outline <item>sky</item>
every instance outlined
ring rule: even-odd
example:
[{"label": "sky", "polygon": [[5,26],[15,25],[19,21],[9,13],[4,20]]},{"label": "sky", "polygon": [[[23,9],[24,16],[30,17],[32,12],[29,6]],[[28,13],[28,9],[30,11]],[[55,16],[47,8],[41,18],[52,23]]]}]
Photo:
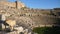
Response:
[{"label": "sky", "polygon": [[[58,8],[60,8],[60,0],[18,0],[24,3],[27,7],[32,8],[36,8],[47,9]],[[17,0],[9,0],[9,1],[13,2]]]}]

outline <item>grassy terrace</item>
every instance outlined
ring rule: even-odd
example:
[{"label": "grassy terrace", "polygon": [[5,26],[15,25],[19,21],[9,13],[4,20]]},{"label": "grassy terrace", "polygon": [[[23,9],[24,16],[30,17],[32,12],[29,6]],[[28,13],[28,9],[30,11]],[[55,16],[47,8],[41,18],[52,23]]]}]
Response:
[{"label": "grassy terrace", "polygon": [[35,32],[39,34],[60,34],[60,27],[37,27],[33,29],[33,32]]}]

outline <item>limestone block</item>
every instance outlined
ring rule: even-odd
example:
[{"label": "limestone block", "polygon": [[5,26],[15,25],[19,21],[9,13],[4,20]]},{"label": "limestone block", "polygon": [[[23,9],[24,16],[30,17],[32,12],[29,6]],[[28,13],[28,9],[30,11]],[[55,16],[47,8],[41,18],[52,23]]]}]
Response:
[{"label": "limestone block", "polygon": [[16,24],[16,21],[14,20],[6,20],[6,22],[10,27],[11,32]]},{"label": "limestone block", "polygon": [[24,28],[22,27],[14,27],[14,29],[20,32],[23,32],[24,30]]},{"label": "limestone block", "polygon": [[3,23],[2,25],[2,30],[6,29],[5,28],[5,25]]},{"label": "limestone block", "polygon": [[27,33],[30,34],[31,34],[31,32]]},{"label": "limestone block", "polygon": [[0,15],[0,20],[5,21],[6,19],[5,15]]},{"label": "limestone block", "polygon": [[15,26],[16,25],[16,21],[14,20],[6,20],[6,23],[10,25],[11,26]]},{"label": "limestone block", "polygon": [[25,29],[25,30],[24,34],[28,34],[28,29]]}]

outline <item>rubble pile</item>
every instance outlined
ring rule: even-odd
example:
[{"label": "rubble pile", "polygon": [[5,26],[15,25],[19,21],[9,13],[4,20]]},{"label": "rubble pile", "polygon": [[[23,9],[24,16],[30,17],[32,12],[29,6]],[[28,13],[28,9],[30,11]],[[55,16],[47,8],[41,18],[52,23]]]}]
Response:
[{"label": "rubble pile", "polygon": [[[12,32],[5,32],[5,31],[2,31],[1,34],[20,34],[21,33],[27,34],[30,33],[31,34],[32,31],[31,29],[33,25],[33,22],[32,19],[29,18],[28,16],[26,16],[24,17],[23,15],[21,16],[21,13],[25,11],[21,9],[16,9],[16,8],[1,4],[0,4],[0,15],[4,15],[4,17],[2,16],[4,20],[5,19],[4,22],[6,22],[6,23],[2,23],[3,25],[5,25],[5,26],[2,26],[3,29],[5,28],[6,31],[6,28],[9,28],[9,29],[7,29],[8,30],[12,31]],[[17,24],[19,27],[15,27]],[[16,20],[14,21],[14,20]],[[20,26],[22,26],[20,27]],[[29,32],[28,31],[29,30]],[[0,17],[1,18],[1,17]],[[6,27],[5,26],[6,26]],[[3,27],[4,27],[4,28]]]},{"label": "rubble pile", "polygon": [[[60,23],[60,19],[58,13],[57,15],[58,11],[56,14],[54,14],[56,11],[57,10],[48,10],[40,9],[42,10],[38,9],[34,9],[26,8],[17,9],[16,7],[12,7],[7,5],[4,5],[0,3],[0,26],[2,26],[2,28],[4,31],[2,31],[0,33],[5,34],[6,33],[7,34],[32,34],[33,33],[32,30],[34,27],[43,27],[48,26],[49,27],[56,26],[60,26],[60,25],[57,24]],[[4,32],[6,31],[4,30],[6,29],[9,30],[11,31],[9,32]],[[58,12],[59,11],[60,11],[59,9]],[[4,27],[5,27],[5,29],[4,29]],[[3,17],[3,15],[4,15],[4,16]],[[36,34],[36,33],[35,32],[35,34]],[[55,11],[55,12],[54,12],[54,11]]]}]

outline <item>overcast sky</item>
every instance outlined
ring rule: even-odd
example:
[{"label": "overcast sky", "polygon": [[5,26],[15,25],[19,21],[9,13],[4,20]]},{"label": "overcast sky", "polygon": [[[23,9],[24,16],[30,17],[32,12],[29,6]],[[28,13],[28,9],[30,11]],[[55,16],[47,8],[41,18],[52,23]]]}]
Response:
[{"label": "overcast sky", "polygon": [[[57,8],[55,7],[60,8],[60,0],[19,0],[22,2],[28,7],[33,8],[37,8],[46,9],[50,9],[55,8]],[[12,2],[17,0],[10,0]]]}]

